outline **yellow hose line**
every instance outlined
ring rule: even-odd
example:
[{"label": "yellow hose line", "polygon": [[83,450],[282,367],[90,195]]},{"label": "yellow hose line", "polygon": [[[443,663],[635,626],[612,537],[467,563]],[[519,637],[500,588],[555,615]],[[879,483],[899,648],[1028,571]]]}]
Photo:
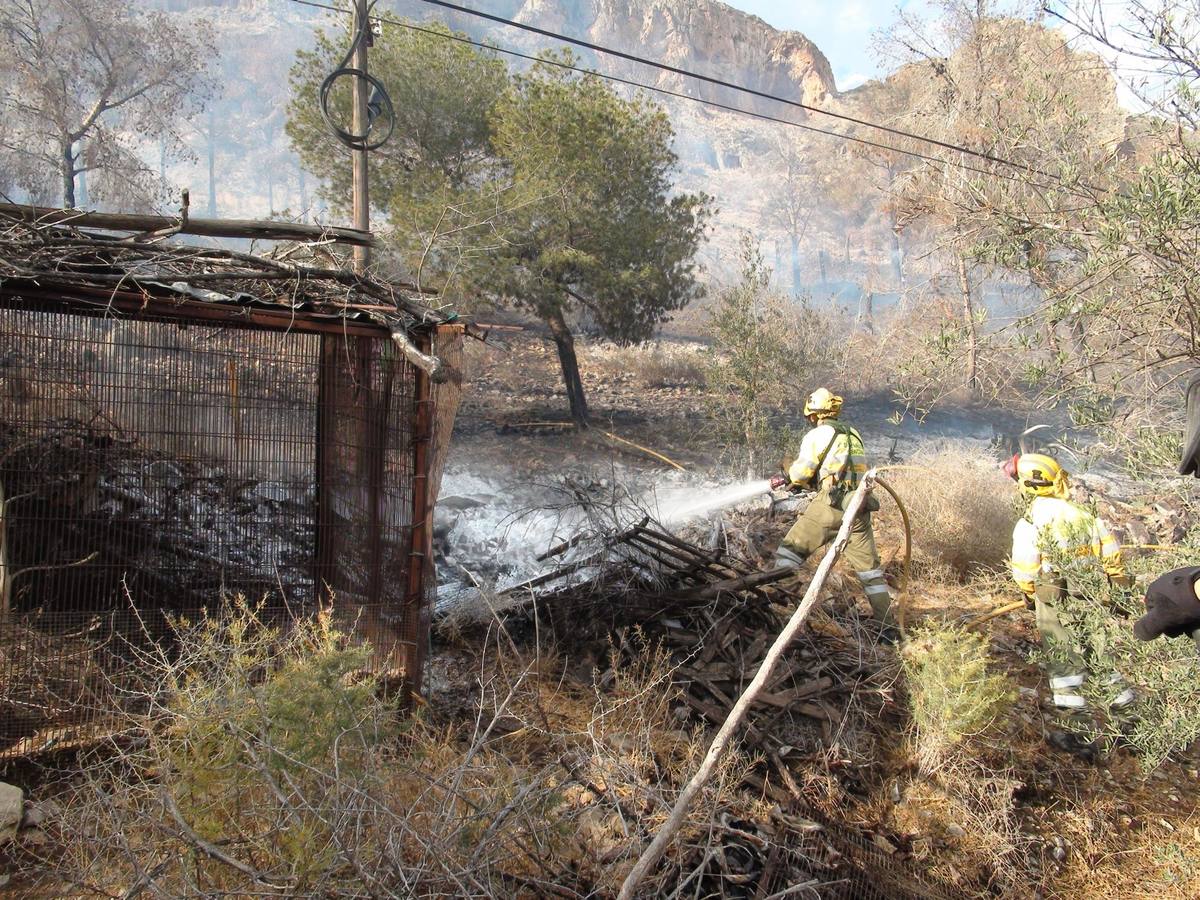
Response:
[{"label": "yellow hose line", "polygon": [[653,450],[618,436],[608,431],[601,431],[601,433],[613,439],[645,453],[671,466],[680,471],[687,471],[684,467],[673,460]]},{"label": "yellow hose line", "polygon": [[965,630],[971,630],[986,622],[1005,614],[1024,608],[1026,604],[1026,600],[1017,600],[1009,603],[974,618],[969,621],[965,626]]},{"label": "yellow hose line", "polygon": [[1121,545],[1121,550],[1139,550],[1162,551],[1176,550],[1181,549],[1175,545],[1143,544],[1134,544],[1132,545]]},{"label": "yellow hose line", "polygon": [[912,546],[911,531],[911,525],[907,509],[899,495],[887,482],[877,476],[876,483],[883,487],[891,496],[895,502],[900,512],[903,524],[905,536],[905,547],[903,569],[895,600],[897,615],[897,623],[902,636],[905,634],[906,606],[904,600],[904,596],[908,588],[910,575]]}]

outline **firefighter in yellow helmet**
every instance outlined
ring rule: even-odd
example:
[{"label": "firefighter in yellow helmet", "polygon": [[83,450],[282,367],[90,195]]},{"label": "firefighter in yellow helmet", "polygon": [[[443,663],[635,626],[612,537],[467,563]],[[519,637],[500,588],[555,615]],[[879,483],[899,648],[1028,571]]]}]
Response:
[{"label": "firefighter in yellow helmet", "polygon": [[[1089,675],[1078,641],[1065,620],[1060,605],[1068,590],[1065,575],[1054,568],[1053,556],[1088,557],[1099,563],[1112,583],[1126,588],[1130,583],[1123,566],[1119,544],[1103,521],[1081,505],[1071,501],[1068,474],[1053,457],[1037,452],[1020,455],[1007,469],[1017,482],[1020,493],[1031,500],[1027,511],[1014,528],[1011,561],[1012,576],[1018,587],[1034,604],[1036,624],[1049,659],[1047,670],[1053,703],[1063,717],[1080,719],[1088,714],[1087,703],[1081,689]],[[1111,709],[1118,711],[1136,699],[1119,675],[1114,673],[1104,676]],[[1059,745],[1071,745],[1071,734],[1056,733]]]},{"label": "firefighter in yellow helmet", "polygon": [[[775,566],[799,567],[812,554],[835,537],[841,525],[845,507],[868,468],[862,438],[855,428],[838,420],[844,400],[823,387],[811,393],[804,407],[804,415],[814,427],[804,437],[797,457],[784,476],[777,478],[773,486],[799,490],[809,488],[816,491],[816,495],[785,536],[776,552]],[[891,594],[882,569],[871,526],[871,511],[878,509],[878,501],[869,496],[864,510],[853,523],[844,558],[853,569],[863,587],[876,619],[884,625],[884,639],[895,640],[895,626]]]}]

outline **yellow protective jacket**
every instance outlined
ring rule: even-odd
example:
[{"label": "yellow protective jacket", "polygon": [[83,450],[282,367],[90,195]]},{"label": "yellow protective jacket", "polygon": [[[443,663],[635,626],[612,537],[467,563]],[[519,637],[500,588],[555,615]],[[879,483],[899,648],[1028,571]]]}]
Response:
[{"label": "yellow protective jacket", "polygon": [[1039,575],[1054,573],[1051,562],[1043,552],[1055,547],[1072,556],[1090,556],[1099,560],[1106,574],[1113,578],[1125,575],[1119,544],[1103,521],[1081,506],[1066,499],[1055,497],[1035,497],[1025,517],[1018,521],[1014,529],[1011,565],[1013,579],[1024,593],[1033,594]]},{"label": "yellow protective jacket", "polygon": [[863,442],[859,433],[853,427],[840,423],[835,426],[827,422],[810,430],[803,440],[797,458],[789,468],[788,475],[793,484],[812,485],[818,489],[836,486],[843,486],[854,489],[868,469]]}]

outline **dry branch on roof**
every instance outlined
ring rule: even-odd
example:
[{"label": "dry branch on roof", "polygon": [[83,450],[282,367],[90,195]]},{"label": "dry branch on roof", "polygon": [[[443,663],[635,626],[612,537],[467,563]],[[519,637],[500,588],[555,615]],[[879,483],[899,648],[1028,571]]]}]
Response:
[{"label": "dry branch on roof", "polygon": [[34,290],[76,293],[87,290],[225,305],[311,312],[394,327],[441,323],[447,317],[424,305],[413,286],[358,275],[340,267],[337,258],[322,244],[276,246],[269,256],[224,248],[150,239],[138,234],[121,238],[62,223],[33,220],[0,209],[0,293],[17,294]]}]

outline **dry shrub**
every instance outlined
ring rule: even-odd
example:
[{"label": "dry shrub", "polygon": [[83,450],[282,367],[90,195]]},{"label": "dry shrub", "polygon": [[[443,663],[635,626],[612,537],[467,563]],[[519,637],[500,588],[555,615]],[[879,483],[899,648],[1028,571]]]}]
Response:
[{"label": "dry shrub", "polygon": [[1021,396],[1020,367],[1013,366],[1011,353],[993,352],[986,329],[979,331],[980,350],[976,368],[976,390],[967,389],[967,338],[960,315],[959,300],[943,296],[939,288],[930,285],[932,290],[915,290],[901,306],[876,316],[869,324],[856,322],[846,350],[847,391],[892,395],[913,418],[922,419],[934,408],[952,403],[1005,402]]},{"label": "dry shrub", "polygon": [[947,566],[961,579],[983,569],[1000,569],[1010,555],[1012,530],[1018,517],[1014,488],[999,470],[995,460],[976,446],[963,442],[944,442],[911,460],[910,464],[887,475],[888,480],[901,496],[910,514],[916,562],[928,568]]},{"label": "dry shrub", "polygon": [[363,671],[371,651],[338,632],[327,615],[295,622],[286,633],[265,626],[251,607],[239,600],[195,626],[179,625],[176,655],[154,655],[141,661],[159,685],[146,699],[150,715],[125,723],[142,738],[131,749],[89,760],[63,796],[63,816],[57,824],[60,851],[44,862],[62,880],[89,885],[139,885],[155,896],[256,895],[265,891],[288,896],[434,895],[497,896],[528,879],[547,879],[541,869],[572,832],[558,813],[564,806],[546,772],[515,767],[487,749],[511,691],[473,733],[435,727],[417,718],[401,719],[374,677]]},{"label": "dry shrub", "polygon": [[[595,691],[570,686],[557,657],[527,656],[493,632],[479,664],[470,714],[439,722],[422,715],[399,716],[376,679],[363,671],[370,651],[339,633],[326,616],[297,622],[284,633],[265,626],[250,606],[240,601],[195,626],[179,625],[177,654],[148,656],[142,663],[159,688],[146,698],[151,713],[125,723],[140,738],[124,750],[88,759],[60,793],[62,817],[52,825],[57,845],[41,864],[62,882],[101,887],[106,892],[167,896],[483,896],[544,895],[552,884],[577,893],[614,893],[653,827],[665,819],[679,788],[704,753],[703,732],[681,728],[668,656],[653,647],[599,675]],[[676,840],[676,858],[708,855],[712,817],[728,807],[749,762],[735,753],[695,806],[694,819]],[[681,864],[667,861],[657,877],[678,879]]]},{"label": "dry shrub", "polygon": [[0,622],[0,672],[5,673],[0,683],[0,749],[7,750],[33,740],[40,730],[55,727],[70,730],[77,718],[86,720],[86,711],[102,708],[109,699],[104,692],[112,677],[105,667],[116,668],[100,642],[89,639],[85,631],[75,634],[47,633],[16,622]]},{"label": "dry shrub", "polygon": [[[913,849],[942,879],[986,884],[990,890],[1019,890],[1021,875],[1013,866],[1026,843],[1017,820],[1014,793],[1021,783],[1011,771],[994,769],[984,761],[984,747],[980,740],[1006,718],[1015,696],[1006,674],[993,668],[986,639],[959,626],[930,619],[911,630],[901,650],[900,659],[911,720],[909,742],[918,770],[892,815],[903,830],[919,835]],[[934,842],[948,844],[951,852],[945,857],[933,855]]]}]

